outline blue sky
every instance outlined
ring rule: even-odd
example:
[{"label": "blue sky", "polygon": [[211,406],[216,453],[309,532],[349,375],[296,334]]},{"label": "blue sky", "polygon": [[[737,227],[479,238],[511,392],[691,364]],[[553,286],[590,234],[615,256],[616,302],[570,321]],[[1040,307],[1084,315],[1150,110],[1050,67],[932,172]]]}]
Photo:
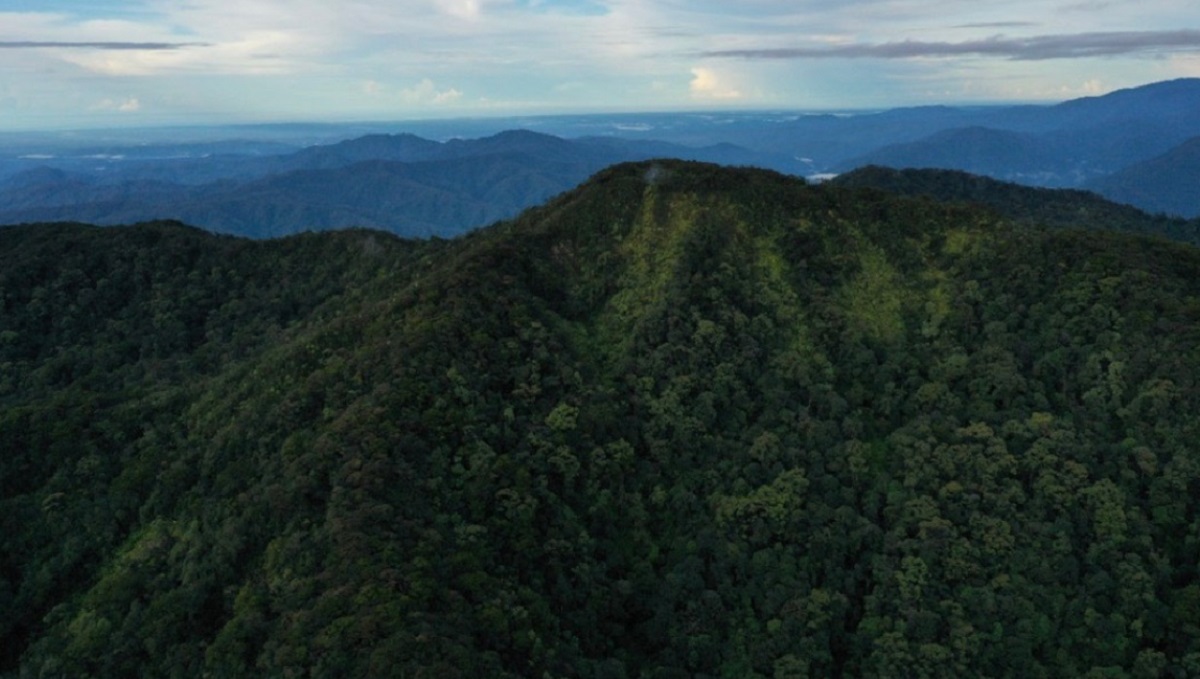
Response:
[{"label": "blue sky", "polygon": [[1003,3],[974,0],[735,0],[71,0],[0,0],[0,130],[13,129],[277,121],[375,120],[577,112],[744,108],[813,110],[1013,101],[1056,101],[1179,77],[1200,77],[1200,6],[1193,0],[1009,0]]}]

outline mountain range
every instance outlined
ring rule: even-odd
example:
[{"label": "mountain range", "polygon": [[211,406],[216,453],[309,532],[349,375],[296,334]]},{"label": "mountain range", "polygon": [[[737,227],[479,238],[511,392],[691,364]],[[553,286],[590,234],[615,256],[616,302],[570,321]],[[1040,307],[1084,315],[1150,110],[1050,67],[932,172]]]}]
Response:
[{"label": "mountain range", "polygon": [[[1200,79],[1181,79],[1048,106],[920,107],[848,114],[748,113],[573,116],[345,127],[230,128],[237,139],[212,139],[220,131],[185,131],[145,131],[146,142],[133,137],[0,139],[0,192],[0,223],[74,220],[107,225],[157,219],[176,219],[214,231],[260,237],[355,226],[383,229],[405,236],[452,236],[514,215],[574,186],[610,164],[661,157],[760,167],[803,176],[825,177],[872,165],[906,168],[952,169],[1031,186],[1083,189],[1150,211],[1191,218],[1200,216],[1199,179]],[[454,129],[489,133],[469,140],[453,136]],[[411,129],[442,135],[439,140],[417,136]]]},{"label": "mountain range", "polygon": [[0,223],[79,221],[106,225],[173,218],[219,232],[260,237],[355,226],[381,229],[405,236],[451,236],[509,217],[579,184],[601,168],[618,162],[662,156],[738,164],[779,165],[771,155],[719,144],[699,149],[661,142],[634,142],[602,138],[571,140],[529,131],[513,130],[474,140],[431,141],[408,134],[376,134],[280,154],[246,156],[241,154],[145,160],[109,157],[95,170],[73,158],[66,169],[41,166],[13,173],[0,187]]},{"label": "mountain range", "polygon": [[867,165],[880,165],[898,168],[954,169],[1034,186],[1089,189],[1106,197],[1150,211],[1192,218],[1200,215],[1200,195],[1197,191],[1196,157],[1200,135],[1200,80],[1186,79],[1153,84],[1098,97],[1069,101],[1049,108],[1021,107],[962,116],[961,120],[925,137],[882,146],[836,164],[839,172]]},{"label": "mountain range", "polygon": [[[663,160],[617,165],[518,217],[450,239],[409,240],[361,228],[254,241],[163,222],[103,229],[70,223],[0,227],[0,677],[65,676],[807,677],[990,676],[1189,677],[1200,662],[1200,251],[1151,228],[1166,222],[1074,192],[1034,190],[956,173],[868,169],[820,186],[770,171]],[[1154,235],[1125,232],[1135,222]]]}]

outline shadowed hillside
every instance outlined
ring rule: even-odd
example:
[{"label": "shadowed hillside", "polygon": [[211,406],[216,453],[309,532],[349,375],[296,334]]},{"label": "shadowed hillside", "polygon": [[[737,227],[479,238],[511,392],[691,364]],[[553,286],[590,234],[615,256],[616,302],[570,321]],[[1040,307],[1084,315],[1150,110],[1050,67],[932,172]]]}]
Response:
[{"label": "shadowed hillside", "polygon": [[1136,206],[1147,211],[1195,218],[1200,217],[1200,137],[1195,137],[1162,155],[1131,166],[1119,172],[1094,182],[1093,188],[1111,199]]}]

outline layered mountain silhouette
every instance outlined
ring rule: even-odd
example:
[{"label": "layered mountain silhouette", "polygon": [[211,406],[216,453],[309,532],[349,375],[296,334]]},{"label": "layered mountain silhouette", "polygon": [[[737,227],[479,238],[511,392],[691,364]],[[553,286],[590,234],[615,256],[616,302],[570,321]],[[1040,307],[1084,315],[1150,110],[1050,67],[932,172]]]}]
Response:
[{"label": "layered mountain silhouette", "polygon": [[367,136],[284,154],[257,156],[224,156],[104,165],[102,174],[42,167],[21,172],[0,185],[0,223],[78,221],[106,225],[173,218],[214,231],[256,237],[279,236],[303,231],[353,227],[376,228],[407,236],[452,236],[511,216],[579,184],[596,171],[619,161],[662,156],[738,164],[774,164],[773,156],[727,145],[692,148],[661,142],[640,143],[604,138],[569,140],[530,131],[514,130],[479,139],[435,142],[408,134]]},{"label": "layered mountain silhouette", "polygon": [[[109,225],[156,219],[178,219],[211,230],[259,237],[333,228],[371,227],[411,236],[452,236],[516,214],[574,186],[609,164],[660,157],[706,161],[737,166],[756,166],[804,176],[839,174],[870,165],[958,170],[1030,186],[1089,189],[1149,211],[1188,217],[1200,214],[1200,201],[1191,178],[1188,141],[1200,136],[1200,80],[1185,78],[1047,106],[952,107],[934,106],[848,114],[664,114],[558,117],[503,121],[544,130],[514,129],[470,139],[429,140],[410,133],[360,134],[341,141],[294,148],[276,141],[257,140],[86,146],[70,152],[22,146],[16,157],[0,158],[0,224],[69,219]],[[329,129],[301,129],[323,138],[335,133]],[[486,129],[484,121],[466,121],[463,128]],[[268,134],[236,127],[229,134]],[[449,124],[425,125],[444,134]]]},{"label": "layered mountain silhouette", "polygon": [[1093,181],[1090,188],[1113,200],[1134,205],[1149,212],[1182,215],[1188,217],[1200,217],[1200,137],[1194,137],[1164,154],[1130,166],[1110,175]]},{"label": "layered mountain silhouette", "polygon": [[[1200,134],[1200,80],[1184,79],[1115,92],[1104,96],[1069,101],[1053,107],[1024,107],[960,114],[959,124],[915,140],[884,145],[835,164],[839,172],[873,164],[892,167],[959,170],[1034,186],[1092,189],[1112,199],[1150,211],[1190,217],[1200,214],[1200,197],[1191,186],[1186,146],[1175,147]],[[1173,162],[1180,165],[1179,179],[1169,178]]]}]

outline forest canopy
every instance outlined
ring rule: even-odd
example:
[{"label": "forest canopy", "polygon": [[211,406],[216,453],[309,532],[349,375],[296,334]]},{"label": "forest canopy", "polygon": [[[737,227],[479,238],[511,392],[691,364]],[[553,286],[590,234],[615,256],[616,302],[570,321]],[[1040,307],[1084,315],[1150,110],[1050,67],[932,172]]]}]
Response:
[{"label": "forest canopy", "polygon": [[844,185],[813,186],[774,173],[677,162],[619,165],[522,217],[449,241],[408,241],[369,231],[330,232],[255,243],[165,223],[106,229],[69,224],[0,228],[0,677],[78,676],[945,677],[1188,677],[1200,674],[1200,419],[1200,253],[1188,245],[1121,232],[1102,220],[1044,227],[1033,204],[1023,216]]}]

